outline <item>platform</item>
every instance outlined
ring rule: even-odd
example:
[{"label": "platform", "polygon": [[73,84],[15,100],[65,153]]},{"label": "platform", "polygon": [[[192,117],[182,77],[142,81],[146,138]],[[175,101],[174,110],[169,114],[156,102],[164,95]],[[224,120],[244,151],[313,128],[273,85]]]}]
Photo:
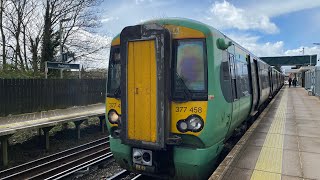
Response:
[{"label": "platform", "polygon": [[35,127],[39,128],[56,125],[60,123],[65,123],[71,121],[81,120],[86,119],[90,117],[97,116],[104,116],[105,112],[105,105],[101,103],[102,104],[96,104],[92,105],[84,106],[73,107],[65,109],[60,109],[30,113],[18,115],[14,115],[5,117],[0,117],[0,136],[14,133],[18,130],[21,130]]},{"label": "platform", "polygon": [[[56,125],[70,122],[74,122],[76,127],[77,138],[80,139],[80,126],[83,121],[91,117],[99,117],[102,131],[104,132],[105,124],[105,104],[101,103],[97,104],[83,106],[73,107],[65,109],[60,109],[30,113],[25,114],[8,116],[4,117],[0,117],[0,137],[2,152],[2,161],[3,166],[8,166],[7,151],[7,142],[9,137],[18,131],[26,130],[31,129],[37,129],[42,130],[44,134],[45,140],[45,148],[49,150],[49,131]],[[40,133],[41,136],[41,131],[39,131]]]},{"label": "platform", "polygon": [[284,87],[250,128],[231,151],[209,179],[230,179],[243,180],[248,179],[261,180],[266,179],[270,180],[277,179],[288,179],[292,180],[305,179],[320,179],[320,100],[314,96],[308,96],[308,92],[302,88],[292,88]]}]

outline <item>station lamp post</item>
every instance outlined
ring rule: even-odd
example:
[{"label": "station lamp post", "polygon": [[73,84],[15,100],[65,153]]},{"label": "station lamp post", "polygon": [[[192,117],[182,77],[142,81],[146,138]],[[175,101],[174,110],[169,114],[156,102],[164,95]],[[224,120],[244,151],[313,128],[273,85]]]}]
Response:
[{"label": "station lamp post", "polygon": [[[63,22],[66,22],[71,20],[71,18],[64,18],[66,19],[61,19],[60,22],[59,30],[60,36],[60,57],[61,55],[60,61],[63,62],[63,28],[62,26]],[[61,69],[60,72],[60,78],[63,79],[63,69]]]}]

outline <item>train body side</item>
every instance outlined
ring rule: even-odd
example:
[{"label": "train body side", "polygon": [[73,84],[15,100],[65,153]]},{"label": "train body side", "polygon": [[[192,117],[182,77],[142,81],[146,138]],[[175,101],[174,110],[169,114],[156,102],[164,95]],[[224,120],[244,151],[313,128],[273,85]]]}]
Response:
[{"label": "train body side", "polygon": [[[283,83],[281,80],[282,75],[278,71],[255,56],[227,37],[223,36],[215,35],[219,38],[224,38],[225,42],[226,41],[232,42],[232,45],[225,50],[219,50],[215,51],[217,54],[222,53],[221,57],[215,59],[229,59],[226,61],[222,60],[221,65],[221,79],[227,76],[223,72],[229,66],[233,66],[230,57],[238,59],[242,59],[241,63],[242,62],[247,65],[248,74],[244,74],[249,77],[248,78],[249,89],[247,91],[242,90],[237,87],[240,93],[247,93],[247,96],[243,95],[239,95],[239,93],[228,92],[228,89],[233,89],[233,84],[239,86],[248,85],[239,78],[235,78],[236,83],[221,80],[221,88],[226,101],[231,103],[231,115],[230,126],[226,135],[224,140],[226,140],[230,137],[234,130],[242,124],[244,124],[253,117],[260,111],[264,108],[266,104],[276,93],[281,88]],[[243,66],[241,70],[238,65],[236,65],[236,71],[239,77],[239,73],[242,69],[243,72]],[[238,111],[243,115],[241,116],[237,115],[235,111],[239,110]],[[245,105],[249,100],[249,108]],[[240,73],[241,76],[245,75]],[[232,72],[228,73],[232,75]],[[229,98],[227,94],[230,94]]]},{"label": "train body side", "polygon": [[[173,19],[166,19],[145,23],[150,24],[154,23],[158,26],[144,26],[147,27],[153,27],[170,32],[172,45],[177,44],[179,40],[184,38],[188,40],[201,40],[205,45],[205,56],[207,60],[206,81],[207,79],[207,97],[195,101],[191,99],[182,101],[176,101],[169,98],[166,111],[168,113],[166,117],[168,122],[165,122],[164,128],[167,134],[164,135],[166,144],[162,147],[152,147],[151,143],[143,143],[143,136],[138,140],[136,135],[132,135],[130,139],[136,139],[140,143],[133,144],[127,141],[122,133],[128,130],[114,123],[108,123],[108,128],[111,135],[110,139],[111,149],[117,162],[123,167],[132,171],[136,171],[148,173],[152,175],[169,174],[177,178],[181,178],[198,179],[209,173],[211,165],[215,162],[222,150],[225,142],[241,124],[244,124],[259,112],[265,104],[282,86],[281,79],[281,74],[217,30],[201,23],[187,20]],[[141,148],[154,150],[155,160],[160,172],[148,169],[143,166],[134,166],[132,156],[133,148]],[[204,121],[203,129],[197,132],[181,132],[177,127],[178,121],[193,114],[200,116]],[[115,116],[120,116],[127,107],[123,106],[121,97],[107,95],[106,104],[107,117],[111,111],[117,112]],[[123,45],[118,35],[112,42],[112,53],[118,47]],[[229,43],[226,49],[219,48],[217,42],[221,39]],[[127,91],[126,87],[120,90],[114,88],[114,94]],[[167,139],[173,140],[173,137],[179,137],[181,141],[177,142],[167,141]],[[141,32],[132,31],[129,33],[133,34]],[[130,27],[133,28],[140,29],[140,26]],[[110,54],[110,60],[114,56]],[[121,63],[123,63],[123,57],[121,57]],[[109,87],[111,82],[107,82]],[[125,83],[120,86],[125,87]],[[120,121],[126,121],[124,118]],[[130,133],[135,130],[129,130]]]}]

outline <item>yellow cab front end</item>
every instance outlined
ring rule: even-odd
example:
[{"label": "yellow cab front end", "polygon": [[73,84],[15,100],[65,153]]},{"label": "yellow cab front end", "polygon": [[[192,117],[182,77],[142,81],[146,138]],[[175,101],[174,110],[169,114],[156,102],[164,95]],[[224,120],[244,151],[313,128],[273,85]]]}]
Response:
[{"label": "yellow cab front end", "polygon": [[[208,91],[207,74],[206,36],[203,32],[189,27],[174,25],[160,25],[156,23],[151,23],[140,25],[125,27],[119,36],[113,39],[112,44],[109,63],[106,105],[106,112],[110,137],[110,146],[116,160],[125,169],[153,176],[196,179],[201,177],[201,170],[194,168],[198,162],[186,162],[197,156],[198,148],[204,147],[203,143],[198,137],[206,123]],[[206,158],[204,154],[202,158]]]}]

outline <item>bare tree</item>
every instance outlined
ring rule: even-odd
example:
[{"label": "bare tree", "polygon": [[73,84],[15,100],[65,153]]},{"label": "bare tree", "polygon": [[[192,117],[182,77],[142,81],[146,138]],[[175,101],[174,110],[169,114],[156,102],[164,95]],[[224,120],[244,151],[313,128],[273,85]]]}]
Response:
[{"label": "bare tree", "polygon": [[[31,54],[31,57],[30,62],[32,66],[34,73],[37,73],[39,69],[40,57],[40,45],[43,34],[43,21],[35,21],[28,23],[29,27],[28,25],[26,29],[27,38],[29,41],[29,46],[28,48]],[[40,16],[40,14],[37,15]]]},{"label": "bare tree", "polygon": [[[60,43],[64,47],[77,53],[75,57],[80,58],[89,57],[93,54],[97,53],[104,48],[94,46],[94,42],[88,43],[89,40],[79,41],[79,32],[89,32],[99,25],[99,19],[96,10],[92,9],[102,0],[80,0],[76,1],[72,0],[0,0],[0,31],[1,42],[0,42],[3,66],[4,68],[6,64],[13,64],[16,70],[29,70],[30,66],[35,73],[39,72],[39,67],[43,70],[45,61],[52,61],[58,53],[58,47]],[[60,41],[61,34],[60,24],[62,19],[69,19],[62,24],[64,34]],[[75,39],[78,41],[71,41]]]},{"label": "bare tree", "polygon": [[42,34],[43,22],[39,21],[37,17],[42,16],[41,12],[39,12],[39,5],[42,5],[36,0],[29,0],[27,4],[26,11],[24,14],[24,17],[22,22],[23,44],[23,53],[24,59],[26,66],[27,71],[28,69],[28,64],[31,64],[33,71],[36,72],[38,71],[38,61],[39,45]]},{"label": "bare tree", "polygon": [[17,0],[7,0],[8,4],[8,5],[5,12],[5,17],[6,15],[7,22],[4,27],[9,33],[14,40],[15,41],[6,41],[7,45],[10,44],[14,47],[13,58],[14,56],[14,63],[15,69],[18,69],[18,65],[20,70],[25,71],[23,70],[28,69],[27,54],[27,48],[26,50],[27,41],[25,32],[26,26],[31,16],[33,9],[31,5],[29,4],[33,3],[33,1],[23,0],[15,1]]},{"label": "bare tree", "polygon": [[6,28],[11,34],[15,39],[15,51],[14,49],[15,55],[14,54],[15,59],[15,68],[18,69],[18,64],[20,65],[20,69],[23,70],[25,69],[24,64],[23,58],[21,54],[20,38],[21,30],[22,19],[26,2],[26,0],[20,1],[9,0],[10,4],[9,5],[10,10],[5,13],[7,17],[9,22],[10,22],[10,26],[7,26]]},{"label": "bare tree", "polygon": [[5,7],[4,9],[4,7],[6,2],[4,1],[6,0],[0,0],[0,29],[2,41],[2,49],[3,69],[6,70],[6,63],[7,65],[6,56],[6,50],[5,46],[6,42],[6,38],[4,32],[3,25],[3,21],[4,17],[3,16]]},{"label": "bare tree", "polygon": [[96,0],[80,0],[76,1],[72,0],[46,0],[45,11],[45,20],[42,45],[41,69],[43,69],[45,61],[52,60],[54,57],[55,51],[54,53],[55,48],[59,45],[60,41],[59,39],[62,34],[59,32],[60,24],[61,20],[65,19],[69,19],[69,21],[65,21],[63,29],[65,34],[61,41],[62,47],[68,38],[74,33],[81,29],[90,28],[97,26],[98,24],[96,13],[90,12],[90,7],[97,5],[98,1]]}]

